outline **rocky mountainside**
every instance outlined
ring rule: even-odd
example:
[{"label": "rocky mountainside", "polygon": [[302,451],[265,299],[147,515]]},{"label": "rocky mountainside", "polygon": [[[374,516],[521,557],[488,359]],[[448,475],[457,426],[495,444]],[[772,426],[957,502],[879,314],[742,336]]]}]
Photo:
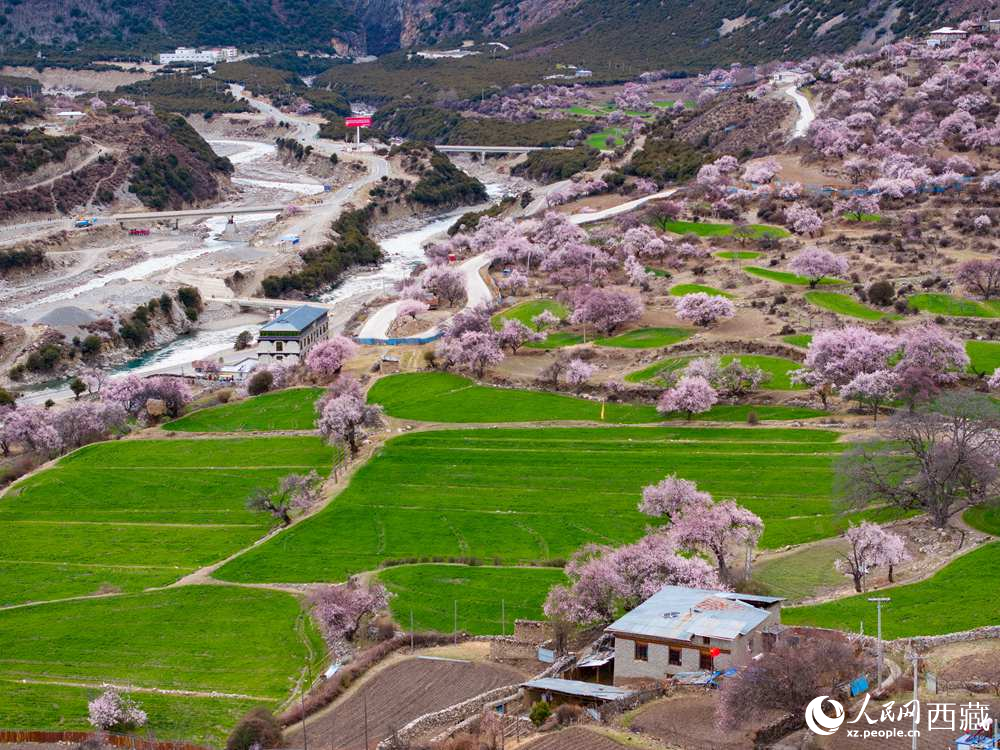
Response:
[{"label": "rocky mountainside", "polygon": [[399,0],[1,0],[0,33],[7,43],[53,45],[64,51],[80,47],[117,52],[160,49],[169,44],[231,44],[256,47],[307,48],[353,54],[381,54],[410,46],[452,43],[463,38],[505,38],[518,56],[537,57],[550,55],[585,64],[611,63],[639,67],[699,67],[734,60],[749,62],[851,48],[922,31],[935,24],[988,12],[980,0],[719,0],[693,2],[689,0]]}]

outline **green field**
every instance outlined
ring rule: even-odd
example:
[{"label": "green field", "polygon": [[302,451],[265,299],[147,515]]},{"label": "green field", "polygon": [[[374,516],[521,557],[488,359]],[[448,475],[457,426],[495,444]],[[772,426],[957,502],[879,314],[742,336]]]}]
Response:
[{"label": "green field", "polygon": [[812,334],[795,334],[782,337],[783,341],[794,346],[807,349],[812,339]]},{"label": "green field", "polygon": [[817,595],[824,590],[829,590],[845,582],[845,576],[834,568],[834,563],[846,548],[846,543],[839,540],[835,542],[812,545],[797,549],[778,557],[758,562],[754,566],[753,579],[766,587],[770,594],[784,597],[789,600],[799,600]]},{"label": "green field", "polygon": [[[622,127],[610,126],[599,132],[589,135],[586,140],[587,145],[599,151],[605,151],[612,150],[625,143],[625,131]],[[610,137],[614,139],[614,146],[608,146],[607,140]]]},{"label": "green field", "polygon": [[265,394],[238,402],[198,410],[162,426],[165,430],[197,432],[218,432],[308,430],[314,429],[316,416],[314,404],[324,390],[318,388],[293,388]]},{"label": "green field", "polygon": [[645,348],[653,348],[669,346],[689,338],[694,332],[688,329],[666,327],[668,328],[645,328],[628,331],[613,337],[595,339],[594,344],[607,347],[640,349]]},{"label": "green field", "polygon": [[965,342],[966,351],[970,359],[970,371],[991,375],[1000,365],[1000,342],[970,340]]},{"label": "green field", "polygon": [[[802,366],[793,360],[769,355],[727,354],[719,358],[723,367],[738,358],[745,367],[758,367],[771,375],[771,380],[763,385],[761,389],[772,390],[799,390],[805,387],[791,383],[789,373],[793,370],[798,369]],[[653,380],[663,373],[677,372],[687,366],[691,361],[701,355],[692,354],[662,359],[640,370],[628,374],[624,379],[628,382],[642,382]]]},{"label": "green field", "polygon": [[551,299],[535,299],[522,302],[506,310],[501,311],[492,316],[491,323],[495,330],[500,330],[504,320],[509,319],[518,320],[533,330],[538,330],[536,326],[531,319],[547,310],[561,320],[565,320],[570,313],[565,306]]},{"label": "green field", "polygon": [[567,581],[561,570],[550,568],[505,568],[459,565],[441,565],[426,564],[387,568],[378,576],[394,595],[389,604],[394,618],[404,629],[409,629],[411,611],[415,629],[448,632],[454,630],[456,610],[458,630],[477,635],[512,634],[514,619],[543,620],[542,604],[549,590],[553,585]]},{"label": "green field", "polygon": [[[1000,619],[1000,601],[988,594],[1000,574],[1000,543],[995,542],[983,546],[950,563],[929,579],[916,583],[879,590],[878,596],[890,596],[892,600],[883,611],[883,633],[886,640],[919,635],[936,635],[996,624]],[[874,605],[866,600],[869,594],[863,594],[818,605],[782,609],[782,621],[786,624],[807,624],[857,632],[863,620],[867,634],[874,633],[875,614]]]},{"label": "green field", "polygon": [[[602,404],[598,402],[555,393],[507,389],[479,385],[464,377],[448,373],[429,372],[394,375],[378,380],[367,393],[369,402],[382,404],[389,415],[401,418],[433,422],[468,423],[492,422],[573,421],[601,421]],[[604,421],[615,423],[647,423],[661,420],[654,407],[609,403],[604,408]]]},{"label": "green field", "polygon": [[417,432],[393,438],[354,476],[349,486],[324,510],[223,566],[215,576],[238,582],[294,582],[337,581],[388,562],[433,562],[470,558],[510,565],[565,559],[586,542],[618,544],[636,539],[652,520],[636,510],[641,488],[674,471],[718,497],[732,497],[761,516],[766,524],[762,545],[776,547],[835,535],[849,522],[834,511],[830,500],[834,460],[842,449],[834,432],[806,429],[655,427],[624,428],[498,429]]},{"label": "green field", "polygon": [[722,251],[715,254],[718,258],[729,260],[752,260],[761,256],[761,252],[749,251]]},{"label": "green field", "polygon": [[[788,272],[777,271],[753,266],[748,266],[743,269],[746,273],[760,277],[768,280],[790,285],[807,286],[810,284],[810,280],[805,277]],[[839,279],[829,278],[822,278],[818,284],[822,286],[847,284],[848,282]]]},{"label": "green field", "polygon": [[112,591],[132,592],[167,583],[254,542],[271,527],[271,518],[245,510],[246,497],[258,486],[274,486],[284,475],[316,469],[325,474],[333,463],[334,450],[313,436],[190,440],[133,440],[93,444],[62,458],[57,464],[9,488],[0,501],[0,605]]},{"label": "green field", "polygon": [[[520,303],[506,310],[496,313],[491,319],[491,323],[494,329],[499,330],[506,319],[514,319],[520,321],[533,330],[538,331],[537,327],[530,319],[546,310],[550,311],[561,320],[568,318],[569,312],[565,306],[553,300],[547,299],[534,299]],[[583,341],[583,337],[576,333],[555,331],[547,334],[545,340],[538,342],[530,342],[524,345],[528,348],[549,349],[575,345]]]},{"label": "green field", "polygon": [[167,696],[135,692],[134,697],[149,714],[150,728],[160,740],[174,738],[221,744],[238,716],[252,706],[263,704],[275,708],[290,694],[301,672],[314,676],[326,649],[296,598],[281,592],[218,586],[193,586],[161,591],[0,611],[0,687],[5,699],[0,706],[0,727],[85,729],[86,701],[100,694],[102,682],[207,694],[195,696]]},{"label": "green field", "polygon": [[900,319],[899,315],[883,312],[862,303],[848,295],[835,292],[817,291],[810,291],[804,295],[807,301],[812,304],[840,315],[871,321],[876,321],[884,319]]},{"label": "green field", "polygon": [[[690,233],[703,237],[728,237],[732,235],[736,225],[725,223],[696,222],[675,220],[664,223],[664,229],[673,233],[684,235]],[[757,224],[747,225],[752,232],[752,236],[757,238],[767,236],[785,238],[790,236],[788,230],[778,226]]]},{"label": "green field", "polygon": [[670,289],[670,295],[680,297],[690,294],[702,292],[711,295],[732,298],[733,295],[717,288],[705,285],[692,283],[676,285]]},{"label": "green field", "polygon": [[1000,302],[995,301],[987,302],[979,302],[942,293],[924,293],[911,296],[907,299],[910,307],[919,311],[936,315],[956,317],[980,317],[985,318],[1000,317]]}]

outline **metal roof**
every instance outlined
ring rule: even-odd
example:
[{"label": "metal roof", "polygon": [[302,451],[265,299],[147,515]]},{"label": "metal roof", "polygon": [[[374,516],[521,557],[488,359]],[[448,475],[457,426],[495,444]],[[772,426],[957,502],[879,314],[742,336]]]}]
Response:
[{"label": "metal roof", "polygon": [[615,655],[613,651],[605,651],[591,654],[580,659],[577,664],[578,668],[597,667],[602,666],[615,659]]},{"label": "metal roof", "polygon": [[732,640],[751,631],[767,619],[770,613],[743,600],[755,601],[768,604],[778,602],[781,598],[742,595],[729,592],[674,586],[667,586],[605,629],[609,632],[685,641],[695,636]]},{"label": "metal roof", "polygon": [[522,684],[522,687],[587,698],[610,701],[623,699],[633,695],[634,691],[607,685],[579,681],[554,678],[540,678]]},{"label": "metal roof", "polygon": [[314,307],[306,305],[287,310],[262,327],[260,331],[269,332],[283,332],[287,331],[300,332],[319,319],[327,315],[328,311],[324,308]]}]

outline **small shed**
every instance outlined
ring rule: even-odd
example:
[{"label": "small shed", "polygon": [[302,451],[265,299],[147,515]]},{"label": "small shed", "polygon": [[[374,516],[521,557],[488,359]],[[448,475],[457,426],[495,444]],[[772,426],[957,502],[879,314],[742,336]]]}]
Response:
[{"label": "small shed", "polygon": [[379,365],[379,371],[382,373],[398,373],[400,369],[400,360],[398,356],[387,354],[382,355]]},{"label": "small shed", "polygon": [[610,702],[624,700],[634,695],[636,691],[608,685],[555,678],[539,678],[521,684],[531,702],[542,700],[555,705],[566,703],[588,706],[598,706]]}]

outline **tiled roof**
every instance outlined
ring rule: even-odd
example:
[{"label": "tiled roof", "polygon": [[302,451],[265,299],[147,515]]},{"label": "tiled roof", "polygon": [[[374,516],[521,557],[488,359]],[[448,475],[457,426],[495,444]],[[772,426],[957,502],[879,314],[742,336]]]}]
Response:
[{"label": "tiled roof", "polygon": [[261,328],[261,332],[300,332],[319,319],[327,315],[328,311],[324,308],[314,307],[306,305],[287,310]]}]

